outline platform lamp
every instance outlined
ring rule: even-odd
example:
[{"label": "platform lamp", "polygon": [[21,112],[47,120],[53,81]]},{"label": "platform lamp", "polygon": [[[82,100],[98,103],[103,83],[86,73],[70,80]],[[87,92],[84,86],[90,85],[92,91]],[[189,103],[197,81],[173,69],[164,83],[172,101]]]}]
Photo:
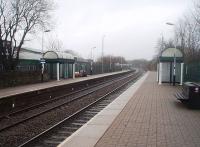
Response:
[{"label": "platform lamp", "polygon": [[104,55],[104,40],[106,36],[104,34],[102,37],[102,75],[104,72],[104,65],[103,61]]},{"label": "platform lamp", "polygon": [[112,60],[111,62],[112,58],[110,54],[110,73],[112,70]]},{"label": "platform lamp", "polygon": [[[174,53],[174,60],[173,73],[173,86],[175,86],[176,78],[176,56]],[[167,22],[166,24],[171,26],[175,26],[176,25],[170,22]],[[177,41],[175,38],[175,48],[176,50],[176,45]]]},{"label": "platform lamp", "polygon": [[44,78],[44,66],[45,62],[44,57],[44,33],[50,32],[52,30],[44,30],[42,33],[42,58],[40,62],[42,64],[41,73],[41,82],[43,82]]},{"label": "platform lamp", "polygon": [[92,47],[91,50],[91,65],[90,72],[91,76],[93,73],[93,66],[92,68],[93,64],[93,52],[96,47]]}]

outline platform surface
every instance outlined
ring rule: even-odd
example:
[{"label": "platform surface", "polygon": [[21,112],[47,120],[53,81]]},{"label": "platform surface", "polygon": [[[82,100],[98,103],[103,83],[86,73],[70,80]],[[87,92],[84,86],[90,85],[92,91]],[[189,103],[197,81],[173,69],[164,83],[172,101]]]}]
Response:
[{"label": "platform surface", "polygon": [[105,76],[112,75],[128,71],[126,70],[122,71],[109,73],[100,74],[96,75],[90,75],[86,77],[80,77],[73,79],[62,79],[59,81],[53,81],[41,83],[31,84],[20,86],[13,87],[2,89],[0,89],[0,99],[4,97],[6,97],[27,92],[34,91],[47,88],[55,86],[63,85],[73,83],[82,81]]},{"label": "platform surface", "polygon": [[175,87],[168,84],[159,85],[155,82],[156,80],[156,73],[151,72],[145,81],[139,89],[133,96],[129,102],[120,114],[115,120],[110,127],[105,133],[95,146],[96,147],[200,147],[200,110],[193,110],[188,108],[180,102],[176,100],[174,94],[181,88],[177,86]]},{"label": "platform surface", "polygon": [[126,92],[121,95],[113,102],[109,105],[71,136],[64,141],[59,147],[130,147],[200,147],[200,110],[194,110],[188,108],[174,97],[174,93],[180,90],[180,86],[172,86],[168,84],[158,85],[156,82],[156,72],[149,72],[143,79],[129,88]]}]

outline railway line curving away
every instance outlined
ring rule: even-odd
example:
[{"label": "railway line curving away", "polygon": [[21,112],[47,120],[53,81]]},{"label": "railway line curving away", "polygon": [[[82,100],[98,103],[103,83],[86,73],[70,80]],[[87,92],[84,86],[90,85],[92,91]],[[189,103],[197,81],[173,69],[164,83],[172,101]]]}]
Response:
[{"label": "railway line curving away", "polygon": [[76,85],[70,88],[68,85],[68,89],[74,89],[70,91],[67,89],[65,94],[62,90],[62,94],[54,95],[54,97],[49,98],[49,94],[47,91],[48,98],[38,102],[27,105],[27,107],[18,107],[15,111],[5,112],[1,114],[0,123],[0,146],[56,146],[69,136],[84,124],[116,98],[117,96],[125,90],[131,85],[141,76],[142,72],[128,72],[122,74],[104,79],[98,80],[88,83],[81,84],[86,86],[81,86],[77,88],[78,84],[77,82]]}]

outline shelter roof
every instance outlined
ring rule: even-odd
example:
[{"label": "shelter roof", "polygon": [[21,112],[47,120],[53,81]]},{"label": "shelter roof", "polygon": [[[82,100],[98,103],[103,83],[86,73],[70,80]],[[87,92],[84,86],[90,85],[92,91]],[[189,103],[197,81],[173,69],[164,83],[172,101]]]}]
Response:
[{"label": "shelter roof", "polygon": [[169,48],[165,49],[161,54],[161,57],[175,57],[173,56],[178,57],[183,57],[183,54],[179,49],[175,48]]},{"label": "shelter roof", "polygon": [[183,54],[179,49],[175,48],[168,48],[166,49],[163,51],[162,51],[160,56],[159,59],[160,62],[174,62],[175,58],[177,60],[175,61],[180,63],[183,62]]},{"label": "shelter roof", "polygon": [[68,53],[56,51],[48,51],[44,53],[44,59],[74,59],[74,56]]}]

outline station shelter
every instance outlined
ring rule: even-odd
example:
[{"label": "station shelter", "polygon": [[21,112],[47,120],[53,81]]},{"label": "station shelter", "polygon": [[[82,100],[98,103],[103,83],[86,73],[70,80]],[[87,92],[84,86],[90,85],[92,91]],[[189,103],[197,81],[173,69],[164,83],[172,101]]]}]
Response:
[{"label": "station shelter", "polygon": [[61,78],[65,79],[68,78],[75,78],[75,60],[74,56],[68,53],[56,51],[48,51],[44,53],[43,58],[45,62],[45,66],[46,66],[48,71],[47,71],[50,76],[51,79],[57,79],[58,82],[60,79]]},{"label": "station shelter", "polygon": [[179,49],[175,48],[168,48],[164,50],[163,50],[160,55],[159,57],[159,61],[157,65],[157,81],[159,84],[166,83],[179,83],[181,86],[183,82],[183,71],[184,65],[183,60],[184,62],[183,54]]}]

